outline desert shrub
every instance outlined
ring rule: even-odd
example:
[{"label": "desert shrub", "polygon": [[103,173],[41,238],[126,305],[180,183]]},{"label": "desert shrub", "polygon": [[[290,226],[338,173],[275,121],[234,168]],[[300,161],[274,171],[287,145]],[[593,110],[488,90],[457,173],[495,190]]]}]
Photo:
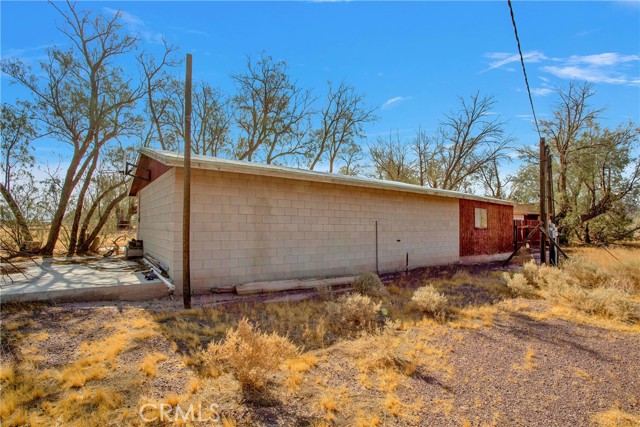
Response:
[{"label": "desert shrub", "polygon": [[387,294],[385,287],[382,282],[376,274],[369,272],[360,274],[360,275],[353,281],[352,285],[355,291],[362,295],[374,297],[380,297]]},{"label": "desert shrub", "polygon": [[618,289],[612,288],[598,288],[588,292],[586,297],[582,302],[581,310],[588,313],[616,319],[626,321],[637,319],[639,314],[637,305],[632,300],[629,294]]},{"label": "desert shrub", "polygon": [[637,284],[640,283],[640,277],[636,277],[618,276],[613,276],[607,284],[607,287],[618,289],[627,293],[631,294],[636,293],[640,290],[640,286]]},{"label": "desert shrub", "polygon": [[528,286],[538,287],[538,266],[534,260],[530,260],[530,261],[523,264],[523,271],[522,273],[527,282]]},{"label": "desert shrub", "polygon": [[523,274],[517,273],[512,276],[508,273],[504,272],[503,275],[506,285],[510,292],[516,296],[527,298],[531,298],[537,295],[536,288],[529,283]]},{"label": "desert shrub", "polygon": [[335,302],[326,302],[326,311],[330,326],[335,331],[358,331],[375,325],[378,319],[381,303],[374,303],[369,296],[354,293],[340,296]]},{"label": "desert shrub", "polygon": [[591,263],[589,263],[582,259],[578,258],[572,258],[563,264],[563,269],[570,275],[584,288],[593,288],[605,286],[611,281],[612,277],[609,273],[604,270],[599,268]]},{"label": "desert shrub", "polygon": [[227,331],[225,338],[221,343],[210,343],[207,352],[208,363],[212,365],[221,363],[230,368],[233,373],[242,386],[260,390],[266,386],[268,373],[277,369],[285,360],[295,356],[298,352],[297,347],[286,338],[274,333],[270,334],[262,333],[259,328],[251,325],[246,319],[242,319],[235,330],[231,329]]},{"label": "desert shrub", "polygon": [[423,312],[435,316],[443,315],[447,301],[447,297],[443,294],[438,292],[433,285],[429,285],[417,289],[414,293],[411,299],[414,304]]},{"label": "desert shrub", "polygon": [[624,286],[627,291],[631,293],[640,293],[640,261],[631,261],[625,260],[624,262],[617,265],[612,269],[614,273],[614,280],[618,279],[616,284]]},{"label": "desert shrub", "polygon": [[527,263],[522,275],[516,274],[510,279],[506,273],[507,285],[514,293],[523,295],[528,292],[534,292],[539,289],[538,293],[551,302],[568,306],[585,313],[625,321],[632,321],[640,316],[638,304],[634,302],[630,294],[630,289],[634,289],[633,279],[611,274],[581,261],[574,261],[566,263],[564,269],[544,265],[538,266],[533,263]]}]

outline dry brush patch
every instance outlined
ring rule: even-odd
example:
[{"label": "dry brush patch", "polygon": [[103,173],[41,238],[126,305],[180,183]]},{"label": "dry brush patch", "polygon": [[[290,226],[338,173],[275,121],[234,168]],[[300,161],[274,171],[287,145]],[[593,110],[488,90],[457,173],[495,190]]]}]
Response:
[{"label": "dry brush patch", "polygon": [[544,265],[538,266],[532,262],[525,263],[522,272],[513,274],[503,273],[507,288],[516,296],[527,298],[542,298],[552,303],[555,311],[563,313],[564,317],[583,322],[585,315],[605,319],[613,323],[618,322],[621,327],[638,325],[640,318],[640,263],[624,258],[616,264],[607,264],[599,266],[588,259],[582,257],[582,252],[578,252],[572,259],[559,268]]},{"label": "dry brush patch", "polygon": [[[640,332],[633,320],[622,321],[624,305],[610,302],[612,293],[627,292],[635,299],[635,278],[621,283],[622,276],[636,267],[624,265],[604,272],[583,269],[577,260],[560,271],[526,265],[521,273],[525,285],[533,287],[536,300],[510,299],[511,291],[500,271],[480,271],[469,268],[427,269],[387,278],[384,291],[345,294],[336,298],[331,291],[311,300],[283,303],[246,302],[191,310],[157,309],[151,313],[138,309],[59,310],[54,307],[3,313],[0,380],[2,387],[0,414],[4,425],[51,425],[55,418],[77,426],[107,424],[107,418],[123,425],[141,424],[136,409],[142,403],[177,405],[211,402],[221,404],[223,425],[247,426],[269,421],[279,425],[346,425],[397,426],[420,425],[426,420],[454,420],[478,424],[501,423],[505,413],[473,414],[482,410],[460,392],[481,384],[483,365],[471,380],[455,367],[469,356],[458,352],[461,346],[505,328],[505,324],[521,315],[533,322],[561,317],[584,323],[612,325],[611,329]],[[503,363],[510,379],[531,378],[548,368],[546,343],[533,343],[520,336],[512,356]],[[567,302],[568,291],[557,284],[563,281],[574,287],[580,281],[593,284],[579,287],[593,308],[581,309]],[[602,384],[602,374],[588,364],[566,371],[570,377],[587,384]],[[623,308],[622,312],[603,312],[610,303]],[[67,339],[67,346],[56,345],[58,335]],[[628,411],[616,418],[633,417]],[[460,412],[461,405],[472,409]],[[494,345],[494,352],[505,352]],[[621,411],[630,410],[626,402]]]},{"label": "dry brush patch", "polygon": [[[2,367],[0,417],[4,426],[48,426],[58,424],[67,426],[93,426],[113,423],[134,425],[140,421],[135,407],[146,398],[143,393],[159,398],[172,391],[184,395],[190,394],[183,383],[188,382],[189,372],[176,365],[180,360],[176,354],[171,354],[171,345],[159,333],[159,329],[141,309],[126,309],[122,312],[109,308],[76,311],[49,307],[3,314],[1,363]],[[140,367],[146,357],[166,359],[173,373],[187,376],[170,379],[172,375],[158,369],[154,378],[147,376]],[[30,325],[15,329],[10,324],[26,315],[32,318]]]}]

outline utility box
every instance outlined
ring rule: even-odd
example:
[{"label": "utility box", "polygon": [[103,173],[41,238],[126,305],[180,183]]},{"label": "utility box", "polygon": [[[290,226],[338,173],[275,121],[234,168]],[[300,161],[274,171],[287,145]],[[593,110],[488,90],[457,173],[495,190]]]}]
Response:
[{"label": "utility box", "polygon": [[126,259],[143,257],[144,253],[143,252],[143,242],[144,241],[140,240],[133,239],[128,242],[126,249],[125,255]]}]

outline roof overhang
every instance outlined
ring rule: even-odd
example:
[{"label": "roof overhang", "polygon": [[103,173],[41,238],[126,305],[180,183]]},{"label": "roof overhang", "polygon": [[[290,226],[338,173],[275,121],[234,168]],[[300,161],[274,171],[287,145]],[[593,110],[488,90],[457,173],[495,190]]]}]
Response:
[{"label": "roof overhang", "polygon": [[[191,167],[195,169],[209,170],[298,180],[370,188],[420,194],[441,197],[482,201],[491,203],[514,206],[516,202],[447,190],[436,189],[398,182],[373,179],[323,172],[314,171],[278,166],[233,160],[223,159],[215,157],[191,155]],[[184,167],[184,155],[173,152],[144,147],[139,150],[141,159],[147,157],[169,167]],[[151,180],[156,179],[152,176]]]}]

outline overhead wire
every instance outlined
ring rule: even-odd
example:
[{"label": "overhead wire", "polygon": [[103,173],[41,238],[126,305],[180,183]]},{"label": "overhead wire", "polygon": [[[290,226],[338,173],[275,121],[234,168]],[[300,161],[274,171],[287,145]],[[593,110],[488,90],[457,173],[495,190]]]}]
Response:
[{"label": "overhead wire", "polygon": [[511,0],[507,0],[510,11],[511,19],[512,23],[517,44],[518,51],[523,72],[526,87],[531,108],[536,129],[538,134],[541,139],[542,137],[539,127],[537,118],[533,102],[529,83],[526,71],[524,59],[521,48],[521,45],[516,24],[514,13]]}]

